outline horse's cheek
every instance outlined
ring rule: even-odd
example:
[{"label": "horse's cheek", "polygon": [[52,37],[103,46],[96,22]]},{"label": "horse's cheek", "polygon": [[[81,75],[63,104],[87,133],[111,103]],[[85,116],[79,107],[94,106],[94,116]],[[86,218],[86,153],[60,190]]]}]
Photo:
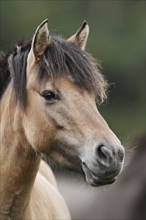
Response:
[{"label": "horse's cheek", "polygon": [[48,122],[49,123],[46,123],[42,120],[36,120],[37,115],[34,114],[32,118],[31,116],[31,120],[23,120],[23,126],[25,130],[25,135],[27,139],[30,144],[36,151],[40,151],[44,153],[46,153],[48,152],[54,136],[54,129],[52,124]]}]

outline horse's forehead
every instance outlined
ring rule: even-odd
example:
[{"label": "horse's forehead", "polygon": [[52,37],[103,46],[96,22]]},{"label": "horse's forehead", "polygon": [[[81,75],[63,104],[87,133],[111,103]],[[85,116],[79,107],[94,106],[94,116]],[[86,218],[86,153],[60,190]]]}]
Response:
[{"label": "horse's forehead", "polygon": [[69,76],[64,74],[65,75],[55,78],[57,79],[48,80],[45,86],[46,91],[48,88],[56,90],[58,92],[62,93],[63,96],[67,98],[66,99],[71,97],[71,99],[72,101],[76,99],[82,99],[84,96],[84,99],[89,99],[93,97],[94,96],[93,92],[90,91],[90,92],[84,88],[82,88],[75,83],[73,79]]},{"label": "horse's forehead", "polygon": [[71,77],[65,74],[63,74],[60,76],[54,77],[50,75],[51,76],[44,77],[44,78],[40,80],[39,77],[32,77],[28,83],[29,84],[28,87],[30,89],[34,89],[42,91],[45,90],[53,90],[65,92],[73,91],[73,90],[77,92],[81,90],[80,87],[76,86],[76,85]]},{"label": "horse's forehead", "polygon": [[54,91],[59,92],[65,97],[63,98],[70,99],[70,97],[72,101],[80,98],[81,100],[84,96],[84,99],[92,99],[95,95],[93,91],[90,91],[90,92],[84,88],[81,87],[77,85],[70,75],[66,73],[61,73],[56,76],[50,75],[52,74],[47,74],[42,78],[40,79],[37,75],[37,71],[34,78],[33,73],[32,75],[32,79],[30,76],[28,83],[29,84],[27,88],[31,90],[35,90],[40,93],[46,90],[50,90]]},{"label": "horse's forehead", "polygon": [[64,90],[79,90],[79,89],[75,84],[71,77],[66,75],[61,75],[63,76],[59,76],[55,78],[49,78],[46,83],[46,87],[52,86],[53,87],[55,88],[53,89]]},{"label": "horse's forehead", "polygon": [[[40,93],[46,90],[52,90],[58,92],[59,92],[65,97],[72,97],[72,100],[74,100],[79,97],[80,98],[84,97],[85,100],[92,100],[92,101],[98,98],[98,95],[100,96],[99,98],[105,98],[101,96],[103,96],[105,91],[103,89],[105,88],[100,88],[104,91],[100,91],[102,92],[98,94],[98,93],[99,92],[92,89],[89,90],[88,88],[79,84],[72,79],[71,76],[67,76],[67,74],[63,74],[59,76],[51,76],[51,74],[46,76],[41,79],[38,76],[37,78],[37,73],[34,78],[33,75],[31,81],[28,80],[27,83],[27,91],[29,94],[29,90],[35,90]],[[98,87],[97,88],[98,90]]]}]

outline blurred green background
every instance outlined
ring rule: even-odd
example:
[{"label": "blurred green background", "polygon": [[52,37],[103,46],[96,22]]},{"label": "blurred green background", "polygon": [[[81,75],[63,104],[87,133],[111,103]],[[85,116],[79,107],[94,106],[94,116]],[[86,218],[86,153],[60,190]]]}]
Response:
[{"label": "blurred green background", "polygon": [[110,89],[108,102],[98,108],[110,126],[122,141],[126,144],[130,142],[133,137],[137,136],[145,130],[145,1],[137,1],[123,0],[118,1],[111,0],[91,1],[66,1],[38,1],[28,0],[24,1],[6,0],[0,0],[0,50],[6,50],[17,43],[16,42],[21,38],[30,39],[36,28],[45,18],[48,18],[50,31],[58,35],[62,35],[66,38],[75,33],[81,24],[83,20],[87,20],[90,26],[90,34],[86,50],[93,54],[93,56],[101,61],[102,71],[111,84]]}]

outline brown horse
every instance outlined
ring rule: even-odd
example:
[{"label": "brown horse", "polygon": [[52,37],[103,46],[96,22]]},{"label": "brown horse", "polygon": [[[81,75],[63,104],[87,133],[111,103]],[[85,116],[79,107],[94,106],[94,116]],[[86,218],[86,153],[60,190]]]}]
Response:
[{"label": "brown horse", "polygon": [[19,45],[6,55],[1,53],[0,59],[1,95],[1,117],[0,176],[0,213],[1,219],[67,219],[71,219],[65,203],[57,188],[53,173],[41,158],[43,153],[67,168],[74,170],[84,176],[87,182],[93,186],[98,186],[113,183],[123,167],[124,150],[120,142],[99,113],[97,109],[95,99],[103,101],[106,97],[106,82],[100,73],[93,57],[84,51],[89,31],[89,26],[85,21],[76,34],[67,40],[49,34],[47,19],[38,26],[32,40],[28,43]]}]

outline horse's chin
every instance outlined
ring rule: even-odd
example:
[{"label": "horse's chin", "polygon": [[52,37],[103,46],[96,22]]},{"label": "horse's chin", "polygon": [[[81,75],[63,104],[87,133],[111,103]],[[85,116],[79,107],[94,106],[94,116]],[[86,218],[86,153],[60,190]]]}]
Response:
[{"label": "horse's chin", "polygon": [[116,177],[107,179],[103,179],[99,176],[94,174],[93,173],[88,167],[86,164],[87,163],[82,163],[82,168],[84,172],[85,176],[85,178],[88,184],[95,187],[106,185],[114,183],[116,181]]}]

